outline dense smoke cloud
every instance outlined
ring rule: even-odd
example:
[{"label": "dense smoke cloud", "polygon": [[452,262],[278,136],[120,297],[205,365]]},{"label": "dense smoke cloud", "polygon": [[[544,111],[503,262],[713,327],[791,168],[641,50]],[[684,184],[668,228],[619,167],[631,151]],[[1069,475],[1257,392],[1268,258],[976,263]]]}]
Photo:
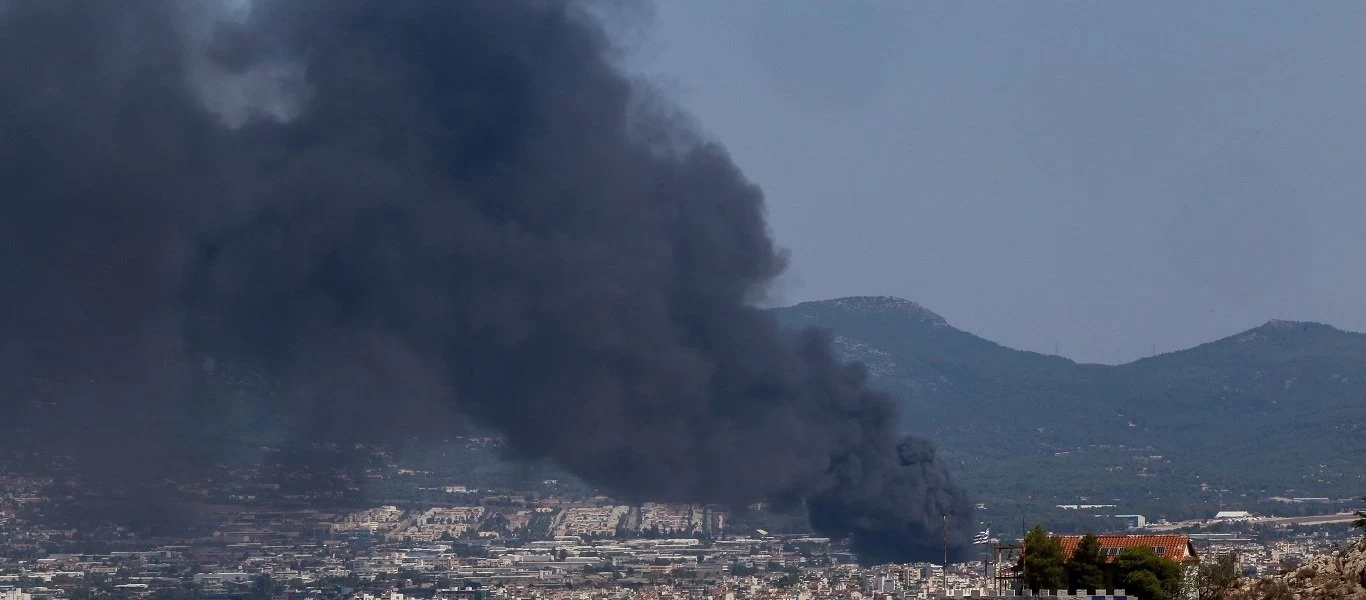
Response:
[{"label": "dense smoke cloud", "polygon": [[[785,266],[765,227],[762,196],[718,146],[704,142],[613,65],[610,40],[580,7],[556,2],[393,2],[385,0],[257,0],[247,15],[207,15],[198,3],[33,0],[6,3],[0,16],[0,250],[5,406],[13,425],[111,473],[171,474],[189,439],[232,434],[226,423],[244,414],[264,413],[297,440],[356,440],[441,431],[458,411],[501,431],[518,458],[550,460],[624,498],[696,502],[805,501],[820,533],[854,537],[856,550],[872,562],[939,555],[941,515],[949,515],[951,545],[962,547],[971,526],[971,505],[924,440],[897,440],[892,400],[867,388],[862,367],[838,363],[821,333],[784,334],[754,303]],[[205,392],[201,380],[230,368],[241,381],[270,381],[270,391],[224,398]]]}]

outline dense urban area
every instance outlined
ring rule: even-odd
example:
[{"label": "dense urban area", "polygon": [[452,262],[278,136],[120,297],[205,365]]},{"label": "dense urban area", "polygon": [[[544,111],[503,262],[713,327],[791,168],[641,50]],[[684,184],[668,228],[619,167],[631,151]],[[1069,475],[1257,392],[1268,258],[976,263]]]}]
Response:
[{"label": "dense urban area", "polygon": [[[395,461],[385,449],[368,448],[374,460],[362,470],[304,473],[272,469],[267,462],[250,468],[222,466],[196,481],[168,484],[157,497],[102,498],[61,474],[0,477],[0,597],[4,600],[116,598],[726,598],[919,598],[1006,595],[1023,591],[1020,552],[1024,524],[983,521],[968,562],[904,564],[861,567],[842,542],[799,532],[799,519],[766,514],[766,508],[620,503],[571,480],[536,479],[536,471],[520,472],[519,487],[488,473],[465,480]],[[1290,571],[1309,560],[1352,542],[1354,514],[1334,512],[1337,503],[1325,502],[1320,515],[1275,518],[1233,509],[1185,522],[1149,521],[1141,515],[1117,515],[1117,504],[1064,504],[1051,507],[1059,523],[1084,523],[1089,514],[1097,525],[1125,523],[1119,531],[1102,530],[1100,555],[1118,556],[1125,547],[1144,546],[1188,564],[1212,557],[1229,557],[1238,576],[1257,577]],[[495,438],[471,438],[447,458],[456,463],[499,445]],[[1074,553],[1079,531],[1049,531]],[[336,486],[299,487],[297,479],[330,479],[345,482]],[[990,519],[989,506],[978,507]]]}]

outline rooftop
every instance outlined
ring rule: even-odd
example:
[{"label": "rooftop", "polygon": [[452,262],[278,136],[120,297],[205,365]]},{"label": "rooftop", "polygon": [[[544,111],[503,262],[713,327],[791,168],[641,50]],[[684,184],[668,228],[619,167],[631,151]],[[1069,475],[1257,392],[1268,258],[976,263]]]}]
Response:
[{"label": "rooftop", "polygon": [[[1152,548],[1160,555],[1182,562],[1197,562],[1198,558],[1188,535],[1098,535],[1100,547],[1107,563],[1115,561],[1119,553],[1126,548],[1144,546]],[[1064,555],[1070,558],[1077,548],[1083,536],[1066,535],[1059,537]]]}]

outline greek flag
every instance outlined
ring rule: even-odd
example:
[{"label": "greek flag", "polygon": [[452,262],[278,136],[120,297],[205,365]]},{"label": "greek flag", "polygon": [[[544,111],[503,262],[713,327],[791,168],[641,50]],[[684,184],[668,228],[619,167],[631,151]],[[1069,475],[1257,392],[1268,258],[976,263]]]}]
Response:
[{"label": "greek flag", "polygon": [[987,529],[977,534],[976,535],[973,540],[973,544],[976,545],[986,544],[990,542],[990,537],[989,526]]}]

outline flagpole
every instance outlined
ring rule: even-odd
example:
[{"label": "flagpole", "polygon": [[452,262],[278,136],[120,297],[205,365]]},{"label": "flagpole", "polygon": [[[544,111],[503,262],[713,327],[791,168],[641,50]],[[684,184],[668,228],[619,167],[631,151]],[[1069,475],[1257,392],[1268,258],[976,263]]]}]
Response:
[{"label": "flagpole", "polygon": [[990,549],[990,526],[988,525],[984,531],[985,534],[983,542],[984,570],[984,578],[990,576],[990,562],[991,558]]}]

